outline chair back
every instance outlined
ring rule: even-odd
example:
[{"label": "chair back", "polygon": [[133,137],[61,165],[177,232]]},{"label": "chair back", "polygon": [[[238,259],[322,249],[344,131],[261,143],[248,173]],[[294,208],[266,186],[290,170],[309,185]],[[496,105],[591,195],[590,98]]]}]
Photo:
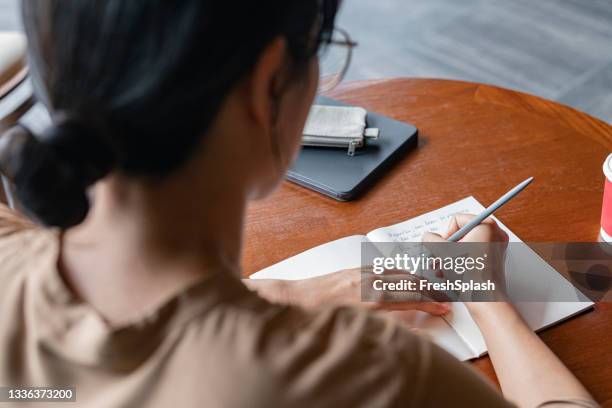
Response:
[{"label": "chair back", "polygon": [[[0,135],[9,128],[15,125],[24,114],[30,110],[34,103],[32,85],[28,77],[27,58],[27,46],[25,37],[22,33],[10,32],[0,32]],[[2,184],[0,188],[0,201],[7,203],[14,208],[12,187],[7,179],[2,175]]]},{"label": "chair back", "polygon": [[0,32],[0,130],[14,125],[17,121],[33,104],[32,95],[32,87],[28,77],[26,40],[24,34],[13,32]]}]

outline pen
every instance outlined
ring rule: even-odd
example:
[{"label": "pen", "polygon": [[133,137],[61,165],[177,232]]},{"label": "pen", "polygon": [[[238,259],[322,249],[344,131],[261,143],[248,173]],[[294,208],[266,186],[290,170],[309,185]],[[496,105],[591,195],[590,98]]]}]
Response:
[{"label": "pen", "polygon": [[455,242],[463,237],[480,223],[513,198],[524,189],[533,181],[533,177],[529,177],[509,191],[484,210],[471,221],[465,225],[449,237],[447,241]]}]

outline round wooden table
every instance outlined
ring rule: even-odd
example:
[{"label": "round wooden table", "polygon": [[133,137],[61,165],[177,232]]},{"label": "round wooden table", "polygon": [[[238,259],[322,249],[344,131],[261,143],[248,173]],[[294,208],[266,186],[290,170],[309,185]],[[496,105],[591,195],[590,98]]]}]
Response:
[{"label": "round wooden table", "polygon": [[[314,246],[349,235],[366,233],[375,228],[400,222],[471,195],[483,203],[490,203],[512,186],[532,175],[536,179],[529,189],[495,214],[525,242],[595,242],[598,237],[604,178],[602,171],[603,161],[612,149],[612,126],[571,108],[530,95],[486,85],[454,81],[426,79],[389,79],[349,83],[328,95],[417,126],[419,130],[419,146],[396,165],[364,196],[353,202],[338,202],[286,181],[271,198],[252,204],[248,212],[243,263],[245,276]],[[542,332],[541,337],[587,387],[599,402],[612,402],[612,304],[601,302],[593,310]],[[496,382],[495,375],[488,356],[474,361],[475,366]]]}]

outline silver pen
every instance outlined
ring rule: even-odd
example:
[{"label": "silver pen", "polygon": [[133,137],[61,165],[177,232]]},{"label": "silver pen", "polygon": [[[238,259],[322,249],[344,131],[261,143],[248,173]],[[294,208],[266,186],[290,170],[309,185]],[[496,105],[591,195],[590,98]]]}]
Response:
[{"label": "silver pen", "polygon": [[469,232],[497,210],[513,198],[524,189],[533,181],[534,177],[529,177],[509,191],[488,207],[467,224],[462,227],[448,238],[448,241],[455,242],[461,239]]}]

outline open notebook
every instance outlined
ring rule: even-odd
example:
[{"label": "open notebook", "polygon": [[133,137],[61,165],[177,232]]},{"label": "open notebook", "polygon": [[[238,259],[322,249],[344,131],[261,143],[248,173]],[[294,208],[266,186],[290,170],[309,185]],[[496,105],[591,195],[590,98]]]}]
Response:
[{"label": "open notebook", "polygon": [[[377,242],[419,242],[424,231],[429,231],[441,233],[445,232],[450,218],[456,213],[480,213],[484,208],[474,197],[469,197],[442,208],[398,224],[373,230],[366,235],[358,235],[342,238],[313,248],[251,275],[251,279],[302,279],[334,272],[343,269],[361,267],[361,243],[366,241]],[[515,291],[532,294],[523,298],[543,299],[543,302],[529,302],[515,304],[517,308],[532,329],[540,330],[572,316],[592,306],[593,302],[579,302],[579,296],[572,285],[534,252],[522,245],[520,256],[511,252],[514,247],[510,246],[506,258],[506,272],[510,299]],[[462,361],[478,357],[486,353],[487,349],[479,329],[462,303],[452,303],[452,312],[443,317],[435,317],[419,311],[411,312],[412,325],[429,334],[433,341]],[[502,229],[508,233],[511,242],[520,242],[519,238],[500,222],[496,219]],[[576,302],[545,302],[546,297],[560,299],[559,293],[563,293],[563,299],[576,299]],[[536,282],[529,277],[536,273],[540,276]]]}]

